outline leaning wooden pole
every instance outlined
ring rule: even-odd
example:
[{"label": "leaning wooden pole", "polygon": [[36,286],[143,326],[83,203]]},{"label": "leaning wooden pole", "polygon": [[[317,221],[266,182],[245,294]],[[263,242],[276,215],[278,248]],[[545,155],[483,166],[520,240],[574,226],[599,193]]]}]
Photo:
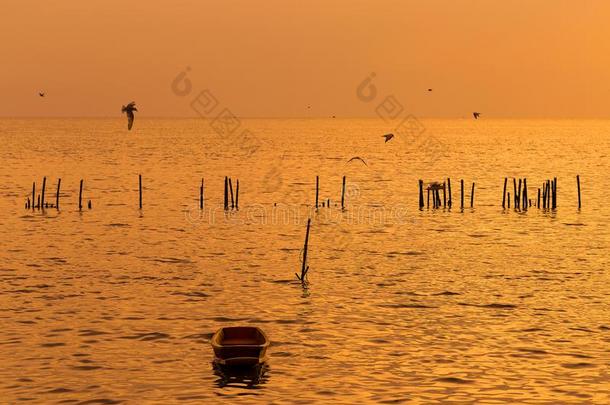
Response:
[{"label": "leaning wooden pole", "polygon": [[228,182],[229,180],[229,186],[231,201],[231,209],[233,209],[235,208],[234,197],[232,181],[230,177],[229,176]]},{"label": "leaning wooden pole", "polygon": [[303,283],[307,282],[306,281],[306,277],[309,267],[307,264],[308,242],[309,238],[310,228],[311,219],[309,218],[308,220],[305,239],[303,251],[303,253],[301,275],[297,275],[297,278]]},{"label": "leaning wooden pole", "polygon": [[57,210],[59,210],[60,191],[61,179],[62,178],[58,178],[57,190],[56,195],[56,203],[55,205]]},{"label": "leaning wooden pole", "polygon": [[79,193],[79,200],[78,202],[79,210],[82,210],[82,197],[83,183],[83,179],[80,180]]},{"label": "leaning wooden pole", "polygon": [[503,196],[502,203],[502,207],[505,208],[506,206],[506,194],[507,182],[507,178],[505,177],[504,181]]},{"label": "leaning wooden pole", "polygon": [[41,194],[41,204],[40,206],[42,210],[44,208],[45,196],[46,181],[46,177],[43,177],[42,189]]},{"label": "leaning wooden pole", "polygon": [[451,183],[450,178],[447,178],[448,194],[448,207],[451,208],[452,204],[452,198],[451,187]]},{"label": "leaning wooden pole", "polygon": [[475,182],[472,183],[471,196],[470,207],[472,208],[474,205],[474,200],[475,186]]},{"label": "leaning wooden pole", "polygon": [[35,207],[36,195],[35,196],[36,189],[35,182],[33,182],[32,191],[32,202],[31,207],[34,211]]},{"label": "leaning wooden pole", "polygon": [[580,178],[578,174],[576,177],[577,182],[578,196],[578,208],[581,209],[581,193],[580,182]]}]

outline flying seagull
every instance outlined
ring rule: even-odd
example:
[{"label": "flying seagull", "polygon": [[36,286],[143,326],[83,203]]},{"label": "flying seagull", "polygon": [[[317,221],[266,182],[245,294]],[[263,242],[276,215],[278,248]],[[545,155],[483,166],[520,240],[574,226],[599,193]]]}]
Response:
[{"label": "flying seagull", "polygon": [[368,167],[367,163],[361,158],[357,156],[354,156],[356,157],[352,157],[350,160],[349,159],[347,163],[349,163],[355,160],[359,160],[363,163]]},{"label": "flying seagull", "polygon": [[428,88],[428,92],[432,92],[432,88]]},{"label": "flying seagull", "polygon": [[45,93],[44,92],[40,92],[38,93],[40,97],[45,97]]},{"label": "flying seagull", "polygon": [[473,117],[476,119],[478,119],[481,114],[482,113],[477,112],[473,112]]},{"label": "flying seagull", "polygon": [[385,142],[383,143],[386,143],[392,139],[393,139],[394,135],[393,133],[389,133],[381,136],[385,138]]},{"label": "flying seagull", "polygon": [[135,105],[135,102],[131,101],[127,106],[122,106],[122,113],[126,113],[127,114],[128,122],[128,130],[131,130],[133,125],[134,119],[134,111],[138,111]]}]

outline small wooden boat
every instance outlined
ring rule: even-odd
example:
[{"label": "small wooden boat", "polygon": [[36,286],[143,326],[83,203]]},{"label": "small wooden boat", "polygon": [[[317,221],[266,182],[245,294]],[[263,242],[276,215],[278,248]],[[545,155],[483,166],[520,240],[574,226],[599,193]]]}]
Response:
[{"label": "small wooden boat", "polygon": [[212,337],[211,342],[215,356],[215,361],[220,364],[229,366],[238,365],[244,366],[262,363],[266,360],[266,352],[269,345],[269,340],[263,331],[257,327],[225,327],[218,330]]}]

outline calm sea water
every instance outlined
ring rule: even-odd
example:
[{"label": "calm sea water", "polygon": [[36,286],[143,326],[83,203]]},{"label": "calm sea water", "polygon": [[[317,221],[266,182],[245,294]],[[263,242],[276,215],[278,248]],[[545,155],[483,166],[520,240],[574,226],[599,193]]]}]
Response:
[{"label": "calm sea water", "polygon": [[[403,134],[384,145],[381,135],[392,130],[380,120],[324,119],[254,119],[241,122],[251,135],[219,137],[208,121],[137,118],[133,132],[126,132],[124,119],[0,119],[0,244],[0,402],[63,403],[396,403],[412,401],[426,403],[608,403],[610,399],[610,275],[607,269],[610,243],[607,191],[610,187],[610,121],[544,120],[422,120],[423,134]],[[218,327],[245,324],[262,326],[272,341],[269,363],[255,376],[214,371],[209,338]],[[558,178],[558,207],[554,212],[533,207],[524,213],[501,208],[503,177],[526,177],[535,204],[536,190],[548,178]],[[452,178],[453,209],[418,210],[418,179],[429,181]],[[57,179],[61,178],[60,210],[31,211],[23,208],[35,181],[39,191],[43,175],[47,178],[46,200],[55,203]],[[309,285],[305,290],[296,280],[307,219],[312,218]],[[224,175],[239,181],[239,211],[222,212]],[[320,201],[330,199],[330,206],[314,210],[316,174],[320,177]],[[466,209],[459,209],[459,179],[465,179]],[[138,173],[144,177],[143,210],[138,210]],[[583,207],[577,210],[576,174],[581,175]],[[205,178],[205,209],[197,208],[201,177]],[[339,208],[342,176],[346,176],[346,211]],[[78,186],[83,178],[85,210],[78,212]],[[471,182],[476,182],[474,208],[470,208]],[[361,156],[369,166],[347,159]]]}]

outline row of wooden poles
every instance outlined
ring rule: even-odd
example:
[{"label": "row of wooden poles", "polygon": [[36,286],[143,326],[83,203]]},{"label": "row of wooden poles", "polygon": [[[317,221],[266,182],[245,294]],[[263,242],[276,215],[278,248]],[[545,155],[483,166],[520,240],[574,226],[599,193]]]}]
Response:
[{"label": "row of wooden poles", "polygon": [[[556,209],[557,205],[557,179],[555,176],[552,180],[547,180],[543,182],[542,188],[537,188],[537,200],[535,206],[539,208],[541,207],[541,196],[542,198],[542,209]],[[532,200],[528,195],[528,186],[526,178],[520,179],[513,178],[513,208],[517,210],[526,210],[532,206]],[[503,208],[511,208],[511,193],[507,191],[508,178],[505,178],[503,190],[502,205]]]},{"label": "row of wooden poles", "polygon": [[[435,182],[426,187],[427,195],[426,204],[424,204],[424,184],[423,180],[419,179],[419,208],[423,210],[424,206],[430,207],[430,198],[432,195],[432,200],[433,208],[447,207],[452,208],[451,178],[447,178],[445,182],[441,183]],[[464,209],[464,180],[460,179],[460,207]],[[472,183],[470,198],[470,207],[474,207],[475,183]],[[442,201],[441,198],[441,190],[442,192]]]},{"label": "row of wooden poles", "polygon": [[[553,210],[557,208],[557,178],[555,177],[551,180],[544,180],[542,187],[537,189],[537,199],[535,205],[538,208],[549,209]],[[519,210],[526,210],[533,205],[532,199],[528,197],[528,187],[526,178],[520,179],[513,178],[513,208]],[[508,178],[504,178],[504,184],[502,202],[502,208],[511,208],[511,194],[507,190]],[[580,176],[576,175],[578,198],[578,208],[581,209],[581,199]]]},{"label": "row of wooden poles", "polygon": [[[424,200],[424,184],[423,180],[419,179],[419,208],[430,207],[430,198],[432,195],[432,204],[433,208],[447,207],[452,208],[451,180],[449,178],[443,183],[435,182],[430,184],[426,187],[427,193],[427,201],[425,205]],[[543,182],[542,187],[537,189],[537,198],[535,206],[539,208],[548,209],[557,209],[557,177],[552,178]],[[528,194],[527,178],[519,179],[513,178],[513,208],[521,210],[526,210],[534,204]],[[511,208],[511,193],[507,191],[508,178],[504,178],[504,184],[502,202],[502,208]],[[460,180],[460,207],[464,209],[464,180]],[[581,198],[580,175],[576,176],[578,195],[578,208],[581,209]],[[472,185],[470,199],[470,207],[474,207],[475,184],[473,181]]]},{"label": "row of wooden poles", "polygon": [[[427,188],[427,201],[426,206],[430,208],[430,197],[432,196],[433,208],[452,207],[451,179],[447,178],[446,182],[440,183],[431,183]],[[41,193],[36,196],[36,182],[32,186],[32,199],[28,197],[25,205],[26,209],[35,209],[54,208],[59,209],[60,203],[60,196],[61,178],[58,179],[55,204],[45,202],[46,177],[43,177]],[[538,190],[536,206],[545,209],[557,209],[557,177],[552,180],[546,180]],[[527,178],[519,179],[513,178],[513,204],[515,209],[526,209],[532,206],[532,201],[528,196]],[[239,209],[239,179],[236,180],[236,186],[234,192],[232,178],[225,176],[224,189],[224,210]],[[502,208],[511,208],[511,195],[507,190],[508,178],[505,177],[502,201]],[[424,209],[424,181],[419,179],[419,208]],[[342,176],[341,209],[345,209],[346,176]],[[204,206],[204,181],[202,177],[200,186],[199,205],[201,210]],[[316,176],[315,208],[318,209],[320,205],[319,198],[319,176]],[[460,179],[460,207],[464,209],[464,180]],[[81,178],[80,182],[78,204],[80,211],[83,207],[82,202],[83,181]],[[139,173],[139,208],[142,209],[142,175]],[[474,207],[475,184],[473,181],[470,196],[470,207]],[[578,202],[578,207],[581,208],[580,178],[577,174]],[[321,207],[330,207],[330,198],[326,202],[322,202]],[[88,200],[88,209],[92,208],[91,200]]]},{"label": "row of wooden poles", "polygon": [[[43,177],[41,193],[36,196],[36,182],[33,182],[32,189],[32,198],[28,197],[25,203],[25,209],[34,209],[55,208],[59,211],[60,203],[60,198],[61,178],[58,179],[57,188],[55,198],[55,204],[49,202],[45,200],[46,184],[46,177]],[[238,209],[239,199],[239,180],[236,181],[235,194],[234,192],[231,178],[225,177],[224,204],[225,210],[232,209]],[[142,209],[143,205],[143,188],[142,175],[139,173],[139,208]],[[201,179],[199,205],[202,210],[204,206],[204,178]],[[84,179],[80,180],[78,204],[80,211],[83,207],[82,200]],[[92,209],[92,203],[89,199],[87,208]],[[229,203],[229,191],[230,193],[230,206]]]},{"label": "row of wooden poles", "polygon": [[[55,208],[59,211],[60,201],[60,196],[61,178],[58,178],[57,187],[55,198],[55,204],[45,201],[46,181],[46,177],[43,177],[42,186],[40,194],[36,195],[36,182],[33,182],[32,189],[32,193],[31,200],[29,196],[25,203],[25,208],[34,210],[35,209],[41,210],[47,208]],[[80,211],[83,208],[82,201],[83,184],[84,182],[82,178],[80,182],[78,204]],[[88,202],[88,208],[92,209],[92,204],[90,199]]]},{"label": "row of wooden poles", "polygon": [[[315,207],[317,210],[320,206],[323,207],[331,207],[331,202],[329,198],[325,201],[327,202],[322,201],[320,205],[319,196],[319,176],[316,176],[316,184],[315,203]],[[343,176],[342,179],[341,205],[341,209],[345,211],[345,202],[346,180],[346,176]]]}]

